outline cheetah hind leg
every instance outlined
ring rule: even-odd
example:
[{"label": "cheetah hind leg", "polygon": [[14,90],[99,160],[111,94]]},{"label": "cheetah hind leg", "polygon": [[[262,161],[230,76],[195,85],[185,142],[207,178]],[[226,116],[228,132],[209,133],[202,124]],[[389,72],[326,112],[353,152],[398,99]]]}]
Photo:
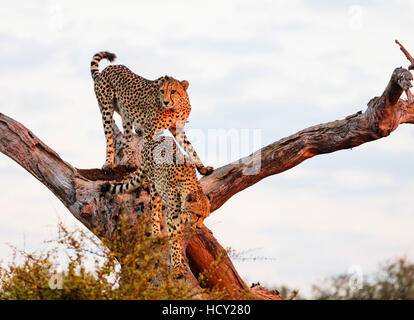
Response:
[{"label": "cheetah hind leg", "polygon": [[132,124],[129,118],[124,117],[122,118],[123,126],[123,147],[124,155],[125,155],[127,159],[126,165],[126,170],[130,172],[135,171],[137,168],[131,147],[132,133]]}]

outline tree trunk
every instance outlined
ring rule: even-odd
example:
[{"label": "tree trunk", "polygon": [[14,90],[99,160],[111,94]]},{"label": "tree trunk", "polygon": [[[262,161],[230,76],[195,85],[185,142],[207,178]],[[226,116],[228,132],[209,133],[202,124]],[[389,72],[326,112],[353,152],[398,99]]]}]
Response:
[{"label": "tree trunk", "polygon": [[[401,94],[411,88],[412,73],[403,68],[396,68],[383,94],[370,100],[364,113],[360,111],[343,119],[310,127],[266,146],[249,156],[216,169],[211,175],[204,177],[200,180],[205,193],[211,197],[211,213],[222,206],[230,197],[264,178],[287,170],[316,155],[355,147],[361,144],[387,136],[402,123],[414,123],[414,105],[400,98]],[[0,151],[12,158],[51,190],[77,219],[91,231],[97,227],[103,232],[99,235],[109,238],[117,226],[120,215],[125,214],[132,220],[143,214],[149,214],[149,195],[143,191],[138,198],[135,193],[120,195],[103,194],[99,192],[100,185],[106,181],[122,181],[128,175],[124,167],[118,165],[111,174],[105,174],[99,169],[78,169],[61,159],[58,154],[48,147],[23,125],[0,113]],[[190,268],[183,280],[196,287],[199,286],[196,278],[199,273],[207,269],[216,258],[223,254],[224,250],[207,227],[196,232],[188,241],[186,252]],[[206,285],[210,287],[216,286],[233,291],[236,295],[248,291],[257,299],[280,299],[277,291],[271,291],[259,286],[250,289],[239,276],[227,254]],[[122,134],[114,124],[116,146],[116,164],[122,163]],[[143,139],[135,135],[133,139],[133,147],[138,167],[141,161],[140,157]]]}]

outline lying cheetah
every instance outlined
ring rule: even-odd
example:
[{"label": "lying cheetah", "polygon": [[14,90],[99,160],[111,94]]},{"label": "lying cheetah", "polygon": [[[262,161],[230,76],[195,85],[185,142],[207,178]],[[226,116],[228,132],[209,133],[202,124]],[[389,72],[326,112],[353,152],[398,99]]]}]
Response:
[{"label": "lying cheetah", "polygon": [[114,165],[114,145],[112,125],[114,111],[121,115],[124,133],[123,138],[123,150],[127,157],[127,169],[132,170],[136,169],[134,164],[133,155],[130,145],[132,137],[132,126],[137,133],[143,132],[146,141],[151,139],[165,129],[169,129],[179,144],[190,157],[202,175],[208,175],[213,171],[213,167],[205,167],[200,160],[196,152],[187,138],[184,129],[184,125],[191,111],[191,105],[186,91],[189,85],[188,80],[179,81],[171,77],[165,76],[152,81],[143,78],[135,74],[124,65],[110,65],[99,73],[99,61],[105,58],[112,62],[116,57],[114,53],[107,52],[100,52],[94,55],[91,64],[91,72],[94,83],[95,92],[101,112],[107,146],[106,155],[106,161],[102,168],[105,171],[111,171]]},{"label": "lying cheetah", "polygon": [[126,183],[120,184],[113,184],[105,183],[101,188],[101,192],[109,192],[116,194],[130,192],[142,186],[142,179],[146,176],[150,185],[152,219],[153,223],[152,228],[152,235],[160,236],[161,232],[162,202],[167,208],[167,228],[169,239],[171,262],[175,275],[179,278],[183,276],[185,268],[184,265],[183,250],[181,242],[186,221],[189,221],[190,226],[198,228],[202,226],[204,220],[210,213],[210,205],[209,198],[204,193],[197,178],[195,168],[179,150],[176,145],[173,139],[169,137],[161,136],[144,145],[143,154],[143,162],[137,174]]}]

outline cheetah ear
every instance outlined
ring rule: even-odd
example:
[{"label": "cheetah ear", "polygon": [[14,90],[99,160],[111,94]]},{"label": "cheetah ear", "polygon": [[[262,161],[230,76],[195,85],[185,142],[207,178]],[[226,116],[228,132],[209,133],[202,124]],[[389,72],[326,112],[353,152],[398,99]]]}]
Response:
[{"label": "cheetah ear", "polygon": [[156,82],[156,83],[158,86],[158,88],[162,88],[164,86],[165,80],[161,79]]},{"label": "cheetah ear", "polygon": [[189,202],[193,202],[195,199],[194,194],[192,193],[188,194],[186,197],[186,201]]},{"label": "cheetah ear", "polygon": [[184,80],[179,83],[183,86],[184,90],[187,90],[189,86],[189,82],[186,80]]},{"label": "cheetah ear", "polygon": [[171,77],[170,77],[166,75],[165,76],[160,78],[156,80],[158,82],[156,82],[159,87],[165,86],[164,85],[165,83],[170,80]]}]

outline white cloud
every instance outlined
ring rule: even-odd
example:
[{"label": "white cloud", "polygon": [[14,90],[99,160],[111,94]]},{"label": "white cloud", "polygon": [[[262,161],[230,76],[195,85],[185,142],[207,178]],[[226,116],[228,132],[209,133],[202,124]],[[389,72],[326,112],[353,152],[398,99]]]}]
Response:
[{"label": "white cloud", "polygon": [[394,187],[397,183],[396,179],[390,175],[379,172],[369,172],[365,170],[351,169],[347,169],[345,170],[341,170],[333,173],[331,177],[335,183],[347,189],[359,191],[358,190],[370,189],[375,188],[390,188]]},{"label": "white cloud", "polygon": [[412,129],[411,125],[401,125],[395,131],[391,133],[391,135],[373,143],[370,143],[363,146],[364,150],[368,152],[377,152],[381,154],[393,154],[397,155],[404,154],[409,154],[414,153],[414,133]]}]

